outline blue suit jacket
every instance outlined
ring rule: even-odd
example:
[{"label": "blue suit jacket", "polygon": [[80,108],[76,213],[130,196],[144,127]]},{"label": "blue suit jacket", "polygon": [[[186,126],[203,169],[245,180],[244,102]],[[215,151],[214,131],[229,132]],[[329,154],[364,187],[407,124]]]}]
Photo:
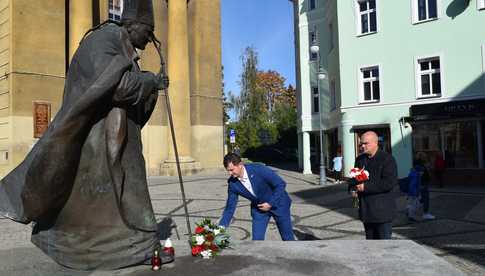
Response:
[{"label": "blue suit jacket", "polygon": [[254,220],[258,218],[257,214],[263,212],[258,209],[257,205],[266,202],[273,206],[269,212],[277,216],[290,216],[290,210],[291,200],[286,191],[285,192],[286,182],[269,168],[265,166],[257,164],[245,164],[244,166],[251,183],[254,192],[256,196],[252,195],[237,178],[231,176],[228,180],[228,196],[224,212],[220,221],[219,225],[227,227],[230,223],[233,217],[238,201],[238,196],[240,195],[251,202],[251,214]]}]

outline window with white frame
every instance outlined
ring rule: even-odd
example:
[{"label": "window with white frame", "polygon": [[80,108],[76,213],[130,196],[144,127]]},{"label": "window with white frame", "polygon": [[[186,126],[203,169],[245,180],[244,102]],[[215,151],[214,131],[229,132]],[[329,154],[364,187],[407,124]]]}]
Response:
[{"label": "window with white frame", "polygon": [[485,9],[485,0],[477,0],[477,9],[481,10],[484,9]]},{"label": "window with white frame", "polygon": [[377,19],[376,0],[368,0],[366,1],[356,1],[357,17],[359,34],[365,34],[370,33],[377,32]]},{"label": "window with white frame", "polygon": [[336,109],[336,85],[335,80],[331,80],[330,83],[330,109],[331,111]]},{"label": "window with white frame", "polygon": [[361,85],[360,89],[361,93],[360,98],[361,103],[365,103],[378,102],[380,99],[380,89],[379,68],[377,65],[372,67],[360,68],[360,73]]},{"label": "window with white frame", "polygon": [[440,57],[430,57],[432,58],[417,59],[417,80],[418,84],[417,86],[418,90],[417,96],[421,98],[424,97],[434,97],[441,96],[442,90],[441,72]]},{"label": "window with white frame", "polygon": [[311,10],[314,10],[316,7],[316,0],[309,0],[308,3],[309,7],[308,8],[309,12]]},{"label": "window with white frame", "polygon": [[[314,30],[309,32],[309,46],[310,47],[315,43],[317,42],[317,34],[316,30]],[[311,52],[309,48],[310,56],[310,60],[316,60],[319,54]]]},{"label": "window with white frame", "polygon": [[119,21],[121,21],[121,17],[123,8],[123,0],[109,0],[109,4],[108,2],[109,7],[109,11],[108,18],[112,20]]},{"label": "window with white frame", "polygon": [[319,101],[319,91],[318,87],[312,87],[312,112],[315,113],[319,113],[319,106],[320,108]]},{"label": "window with white frame", "polygon": [[426,21],[438,18],[438,1],[440,0],[412,0],[413,16],[413,21],[416,23],[423,21]]}]

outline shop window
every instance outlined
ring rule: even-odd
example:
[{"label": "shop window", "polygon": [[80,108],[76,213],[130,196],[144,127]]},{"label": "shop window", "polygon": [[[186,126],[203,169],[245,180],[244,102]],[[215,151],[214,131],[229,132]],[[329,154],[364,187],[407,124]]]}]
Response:
[{"label": "shop window", "polygon": [[438,0],[412,0],[413,23],[418,23],[433,20],[438,18],[438,14],[439,2]]},{"label": "shop window", "polygon": [[313,113],[319,113],[319,91],[318,87],[312,87],[312,103]]},{"label": "shop window", "polygon": [[417,89],[418,87],[417,96],[418,98],[435,97],[441,96],[442,92],[441,65],[439,57],[431,57],[433,58],[419,59],[417,62]]},{"label": "shop window", "polygon": [[376,0],[368,0],[366,1],[355,1],[356,8],[357,14],[357,27],[359,35],[377,32],[377,17]]},{"label": "shop window", "polygon": [[419,156],[427,160],[424,161],[429,165],[432,165],[437,155],[440,154],[444,157],[447,168],[478,168],[477,121],[460,121],[462,122],[424,123],[420,123],[413,126],[412,141],[413,139],[413,155],[415,158]]},{"label": "shop window", "polygon": [[378,65],[373,67],[361,68],[360,71],[360,103],[367,103],[378,102],[380,99],[380,88],[379,69]]},{"label": "shop window", "polygon": [[109,11],[108,18],[112,20],[119,21],[121,21],[121,17],[123,8],[123,0],[109,0],[109,4],[108,2],[109,7]]}]

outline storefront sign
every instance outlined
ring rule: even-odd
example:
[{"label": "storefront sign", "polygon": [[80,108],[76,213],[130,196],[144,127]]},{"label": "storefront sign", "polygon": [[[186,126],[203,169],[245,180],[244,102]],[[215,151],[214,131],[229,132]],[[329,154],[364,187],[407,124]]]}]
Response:
[{"label": "storefront sign", "polygon": [[480,116],[485,115],[485,99],[478,99],[480,100],[456,101],[448,102],[444,103],[428,104],[418,105],[414,105],[410,107],[410,114],[413,119],[431,119],[450,118],[465,117],[476,116]]},{"label": "storefront sign", "polygon": [[47,129],[50,122],[51,116],[51,104],[47,102],[34,102],[33,105],[33,134],[34,138],[40,138]]}]

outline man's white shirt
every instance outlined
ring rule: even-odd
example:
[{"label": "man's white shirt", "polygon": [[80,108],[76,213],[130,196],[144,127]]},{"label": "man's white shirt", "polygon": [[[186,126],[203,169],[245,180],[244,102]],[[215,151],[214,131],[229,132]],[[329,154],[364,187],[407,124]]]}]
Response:
[{"label": "man's white shirt", "polygon": [[243,185],[252,195],[256,196],[254,192],[249,178],[247,172],[246,168],[244,166],[243,172],[244,170],[243,175],[242,177],[238,177],[238,179]]}]

